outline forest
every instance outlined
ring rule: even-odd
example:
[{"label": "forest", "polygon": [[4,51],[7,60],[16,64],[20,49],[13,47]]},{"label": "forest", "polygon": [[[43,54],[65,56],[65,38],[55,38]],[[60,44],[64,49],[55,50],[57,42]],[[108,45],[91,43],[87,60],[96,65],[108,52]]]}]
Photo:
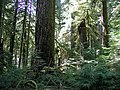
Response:
[{"label": "forest", "polygon": [[0,0],[0,90],[120,90],[120,0]]}]

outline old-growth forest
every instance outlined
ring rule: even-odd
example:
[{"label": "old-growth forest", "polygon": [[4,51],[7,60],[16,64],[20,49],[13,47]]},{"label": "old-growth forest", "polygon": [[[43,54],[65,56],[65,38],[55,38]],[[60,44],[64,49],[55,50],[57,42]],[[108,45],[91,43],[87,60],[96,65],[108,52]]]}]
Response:
[{"label": "old-growth forest", "polygon": [[120,90],[120,0],[0,0],[0,90]]}]

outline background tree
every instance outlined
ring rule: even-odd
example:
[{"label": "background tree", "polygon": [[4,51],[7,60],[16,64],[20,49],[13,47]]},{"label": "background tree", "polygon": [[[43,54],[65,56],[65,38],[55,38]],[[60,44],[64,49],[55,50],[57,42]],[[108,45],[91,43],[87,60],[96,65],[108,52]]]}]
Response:
[{"label": "background tree", "polygon": [[[19,65],[19,68],[21,66],[21,62],[23,63],[23,67],[27,66],[26,65],[26,22],[27,10],[28,4],[28,0],[25,0],[25,5],[24,14],[23,18],[24,17],[23,21],[23,25],[22,29],[21,38],[20,51]],[[22,54],[23,56],[22,60],[21,60]]]},{"label": "background tree", "polygon": [[108,8],[107,10],[108,6],[108,2],[107,4],[108,0],[104,0],[102,1],[103,5],[103,19],[104,33],[104,38],[103,36],[104,40],[104,45],[105,47],[109,47],[109,36],[108,23]]},{"label": "background tree", "polygon": [[15,38],[16,28],[17,17],[18,5],[18,0],[16,0],[14,7],[15,5],[14,9],[15,7],[14,11],[13,24],[11,33],[10,37],[11,35],[10,40],[10,50],[11,58],[8,63],[10,67],[11,66],[12,66],[13,59],[13,55],[14,45]]},{"label": "background tree", "polygon": [[1,2],[0,5],[0,71],[3,71],[3,61],[2,63],[3,59],[3,45],[2,32],[2,10],[3,0],[0,1]]}]

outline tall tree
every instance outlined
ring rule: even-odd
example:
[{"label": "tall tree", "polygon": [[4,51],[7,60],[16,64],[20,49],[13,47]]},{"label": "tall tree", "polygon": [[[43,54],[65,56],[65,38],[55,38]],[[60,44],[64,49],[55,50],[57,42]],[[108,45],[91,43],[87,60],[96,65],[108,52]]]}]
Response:
[{"label": "tall tree", "polygon": [[63,19],[62,12],[62,5],[61,0],[56,0],[56,9],[57,9],[56,13],[56,17],[58,21],[57,25],[55,26],[57,26],[56,35],[56,39],[58,39],[60,31],[61,31],[62,27],[62,17]]},{"label": "tall tree", "polygon": [[[2,12],[2,4],[3,0],[0,0],[0,26],[1,28],[1,24]],[[1,33],[0,36],[1,38]],[[0,28],[0,30],[1,30],[1,29]]]},{"label": "tall tree", "polygon": [[0,0],[0,50],[2,47],[1,48],[2,44],[1,46],[2,42],[2,28],[1,26],[2,22],[1,24],[2,20],[2,8],[3,0]]},{"label": "tall tree", "polygon": [[[29,48],[29,43],[30,35],[31,23],[31,11],[30,11],[28,24],[27,36],[26,49],[26,58],[25,63],[26,61],[26,67],[28,63],[29,50],[28,52]],[[31,10],[31,7],[30,8]]]},{"label": "tall tree", "polygon": [[[74,49],[74,43],[75,45],[74,38],[74,24],[73,26],[74,22],[72,20],[71,25],[71,27],[70,32],[71,30],[70,35],[71,33],[70,37],[71,41],[70,39],[71,45],[71,50]],[[72,14],[71,13],[72,19],[75,19],[75,16]]]},{"label": "tall tree", "polygon": [[[37,0],[37,15],[36,24],[35,39],[35,45],[36,51],[39,57],[41,57],[45,63],[45,66],[54,66],[54,40],[55,24],[55,0]],[[34,63],[33,64],[34,66]]]},{"label": "tall tree", "polygon": [[25,31],[26,25],[26,20],[27,12],[27,8],[28,0],[25,0],[25,3],[24,16],[22,30],[21,41],[20,48],[20,52],[19,65],[20,68],[21,64],[22,53],[23,51],[23,59],[22,60],[23,64],[23,68],[26,64],[26,61],[25,60],[26,55],[25,52],[26,54],[25,50],[26,52],[25,47],[26,40],[25,42],[26,38],[26,29]]},{"label": "tall tree", "polygon": [[3,0],[0,0],[0,71],[3,71],[4,66],[3,63],[4,63],[3,60],[3,45],[2,32],[2,26],[1,28],[2,22],[2,10]]},{"label": "tall tree", "polygon": [[107,4],[108,0],[104,0],[102,1],[103,7],[103,21],[104,31],[104,35],[103,39],[104,39],[103,43],[105,47],[109,47],[109,36],[108,23],[108,9]]},{"label": "tall tree", "polygon": [[[27,31],[25,29],[24,32],[24,37],[23,50],[23,67],[27,66],[26,58],[27,60],[26,56],[27,52],[25,51],[27,50],[26,47],[27,42],[26,44],[27,38],[27,33],[26,35]],[[25,1],[25,5],[26,7],[25,8],[24,15],[27,16],[27,10],[28,0]],[[23,23],[25,24],[24,29],[26,28],[26,21]],[[25,16],[24,19],[26,19]]]},{"label": "tall tree", "polygon": [[78,27],[79,39],[80,37],[79,41],[80,39],[80,43],[81,51],[80,49],[81,53],[81,54],[84,58],[85,59],[86,59],[84,54],[84,50],[88,48],[89,44],[88,45],[87,34],[86,25],[85,20],[84,18]]},{"label": "tall tree", "polygon": [[87,35],[86,30],[86,26],[85,19],[83,19],[83,20],[80,24],[78,28],[78,30],[80,38],[80,42],[82,43],[83,47],[84,48],[88,48],[87,37],[86,33]]},{"label": "tall tree", "polygon": [[102,38],[103,34],[102,36],[103,29],[102,31],[102,23],[101,25],[102,21],[101,17],[102,19],[101,15],[99,16],[98,17],[98,26],[99,38],[101,48],[102,46],[102,42],[103,36]]},{"label": "tall tree", "polygon": [[18,0],[16,0],[15,4],[15,8],[13,20],[13,25],[11,34],[10,39],[10,48],[11,58],[8,63],[10,67],[11,66],[12,66],[13,53],[14,45],[15,36],[16,28],[17,16],[18,4]]}]

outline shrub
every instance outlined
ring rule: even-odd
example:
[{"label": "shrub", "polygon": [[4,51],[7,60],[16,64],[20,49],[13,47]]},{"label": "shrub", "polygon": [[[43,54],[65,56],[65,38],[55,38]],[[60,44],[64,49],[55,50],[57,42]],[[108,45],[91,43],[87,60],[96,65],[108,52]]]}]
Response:
[{"label": "shrub", "polygon": [[2,74],[0,76],[0,89],[4,90],[8,90],[10,88],[16,87],[17,83],[20,81],[23,74],[23,70],[15,68],[11,68],[13,69],[10,69]]},{"label": "shrub", "polygon": [[76,90],[119,90],[115,88],[120,85],[117,85],[116,87],[116,83],[120,84],[119,83],[118,81],[120,80],[115,79],[118,77],[120,79],[119,77],[120,75],[118,75],[113,71],[106,66],[107,65],[101,64],[96,65],[92,64],[87,64],[85,65],[81,68],[82,69],[72,71],[70,70],[66,71],[65,76],[66,81],[66,85],[71,87],[72,88],[71,90],[75,89]]}]

